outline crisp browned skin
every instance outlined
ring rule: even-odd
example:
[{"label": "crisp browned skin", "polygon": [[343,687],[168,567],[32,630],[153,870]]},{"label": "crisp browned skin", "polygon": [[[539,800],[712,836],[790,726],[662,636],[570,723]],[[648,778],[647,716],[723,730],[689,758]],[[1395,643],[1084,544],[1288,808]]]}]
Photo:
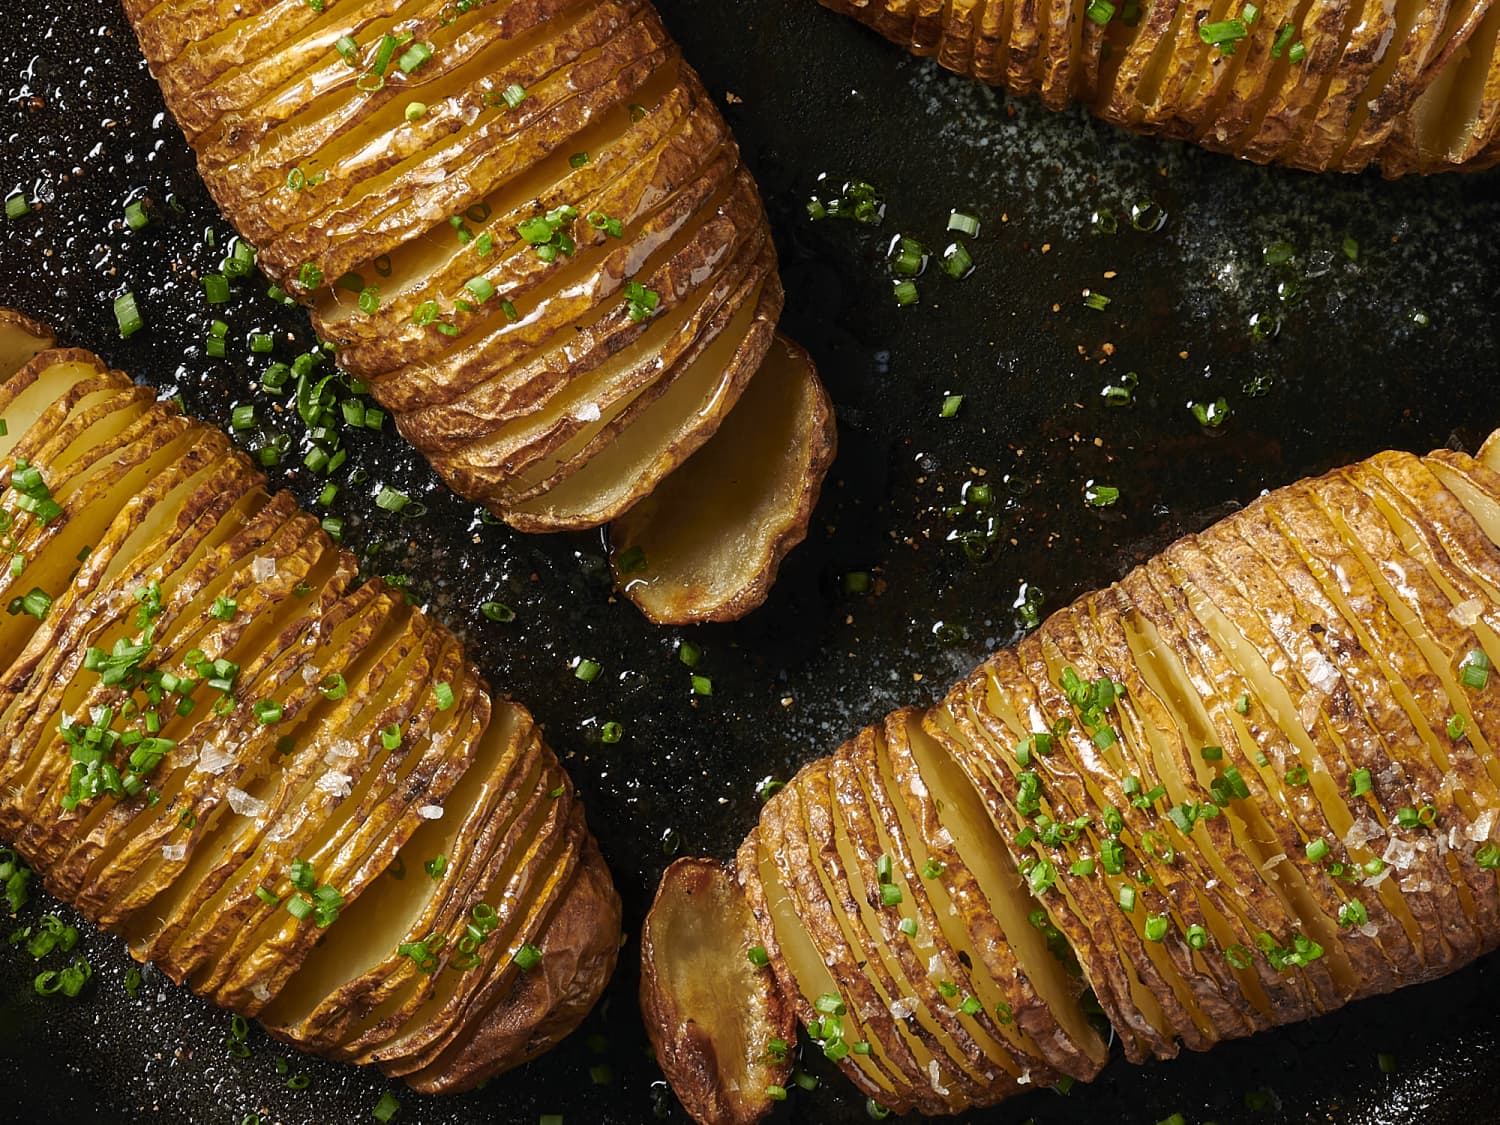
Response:
[{"label": "crisp browned skin", "polygon": [[[620,903],[566,776],[524,707],[493,696],[454,638],[379,580],[356,585],[356,566],[285,493],[271,498],[253,467],[216,431],[189,420],[85,351],[43,351],[0,383],[0,473],[9,483],[21,459],[37,469],[63,513],[40,523],[10,487],[0,500],[22,569],[0,576],[7,601],[37,589],[53,598],[41,619],[26,613],[0,616],[0,830],[43,875],[50,890],[126,940],[133,954],[216,1003],[260,1019],[276,1038],[335,1058],[374,1063],[425,1093],[461,1091],[534,1056],[578,1026],[610,978],[620,943]],[[74,760],[59,728],[96,719],[107,708],[117,737],[145,729],[145,711],[158,715],[165,754],[136,796],[101,795],[66,809]],[[207,680],[193,651],[237,664],[230,696],[202,684],[152,703],[141,683],[107,684],[85,661],[89,648],[112,652],[117,643],[150,645],[138,668]],[[289,911],[291,863],[300,857],[343,898],[336,919],[299,918]],[[19,356],[47,338],[0,316],[0,354]],[[162,609],[147,624],[137,617],[142,592],[159,589]],[[434,950],[430,965],[398,948],[422,940]],[[116,748],[104,760],[128,774],[129,748]],[[255,704],[276,703],[280,715],[263,722]],[[441,855],[447,866],[434,878],[423,867]],[[481,941],[462,946],[477,921]]]},{"label": "crisp browned skin", "polygon": [[[648,495],[717,431],[762,365],[784,299],[760,197],[717,108],[645,0],[338,1],[317,11],[301,0],[239,3],[127,0],[125,6],[168,103],[195,149],[205,183],[272,279],[311,306],[319,335],[337,344],[340,366],[362,380],[453,489],[526,532],[582,529],[609,523]],[[756,497],[743,497],[741,521],[766,565],[747,577],[747,596],[704,608],[683,591],[681,621],[751,609],[779,560],[783,530],[755,519]],[[577,246],[548,261],[521,228],[564,206],[578,213],[559,227]],[[654,309],[631,304],[637,284],[656,295]],[[383,45],[399,41],[383,74],[376,72]]]},{"label": "crisp browned skin", "polygon": [[[1080,101],[1103,119],[1133,130],[1193,141],[1218,152],[1315,171],[1357,172],[1376,165],[1386,176],[1489,167],[1500,161],[1500,4],[1492,0],[1273,0],[1258,4],[1259,17],[1246,26],[1241,3],[1168,0],[1113,0],[1104,6],[1061,0],[821,0],[827,7],[853,16],[893,41],[952,69],[1021,94],[1038,94],[1051,109]],[[1239,20],[1245,37],[1230,42],[1230,54],[1204,41],[1201,26]]]},{"label": "crisp browned skin", "polygon": [[[806,768],[766,804],[735,865],[779,989],[806,1024],[837,1006],[848,1053],[839,1064],[863,1092],[898,1111],[957,1112],[1068,1076],[1088,1080],[1105,1057],[1077,1002],[1086,982],[1133,1061],[1162,1058],[1333,1010],[1351,1001],[1451,972],[1500,944],[1500,432],[1474,458],[1444,450],[1422,458],[1394,452],[1274,492],[1054,615],[1015,648],[997,653],[928,711],[901,711]],[[704,1125],[740,1121],[687,1102]],[[1497,666],[1468,684],[1465,667]],[[707,902],[696,928],[713,926]]]}]

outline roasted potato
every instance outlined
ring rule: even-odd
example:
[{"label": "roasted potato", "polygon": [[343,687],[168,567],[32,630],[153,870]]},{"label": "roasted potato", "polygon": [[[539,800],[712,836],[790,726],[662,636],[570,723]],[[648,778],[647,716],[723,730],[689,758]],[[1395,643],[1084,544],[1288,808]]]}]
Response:
[{"label": "roasted potato", "polygon": [[1489,167],[1500,161],[1500,6],[1489,0],[1465,3],[1367,2],[1224,4],[1170,0],[1055,0],[1026,8],[999,0],[820,0],[829,8],[852,15],[893,41],[952,70],[1025,94],[1037,93],[1051,109],[1079,100],[1104,120],[1140,132],[1161,134],[1262,163],[1273,162],[1307,170],[1357,172],[1376,165],[1386,176]]},{"label": "roasted potato", "polygon": [[[734,865],[777,988],[819,1046],[869,1097],[898,1112],[955,1113],[1036,1087],[1092,1078],[1107,1056],[1084,999],[1091,995],[1133,1062],[1166,1057],[1300,1019],[1459,968],[1500,942],[1500,508],[1500,433],[1474,459],[1460,453],[1388,454],[1274,492],[1053,615],[1015,648],[997,653],[928,711],[900,711],[808,766],[768,802]],[[661,1037],[676,1001],[671,946],[657,941],[647,1021]],[[699,1071],[664,1053],[662,1066],[704,1125],[745,1120],[701,1099]],[[719,991],[738,985],[744,1011],[767,1011],[764,980],[724,972]],[[701,896],[692,928],[713,931],[712,910],[744,945],[736,909]],[[711,1022],[697,1054],[716,1055]],[[680,917],[680,897],[665,887],[660,898]],[[717,1026],[744,1027],[720,1012]]]},{"label": "roasted potato", "polygon": [[779,334],[738,406],[712,439],[657,489],[611,525],[612,564],[617,583],[648,618],[657,623],[735,620],[764,599],[786,554],[803,538],[823,479],[835,455],[837,438],[832,406],[805,351]]},{"label": "roasted potato", "polygon": [[[315,326],[454,490],[526,532],[585,529],[625,516],[712,437],[767,361],[783,299],[762,204],[721,115],[645,0],[553,0],[460,4],[431,0],[398,13],[388,4],[306,4],[284,0],[202,4],[127,0],[126,9],[169,105],[196,151],[205,183],[272,279],[312,307]],[[648,613],[661,622],[737,617],[760,603],[784,551],[804,534],[810,507],[787,499],[816,497],[828,459],[801,455],[795,482],[786,470],[745,479],[704,531],[744,544],[744,555],[707,585],[696,568],[719,544],[672,545],[651,577]],[[767,463],[783,454],[770,436],[753,454]],[[822,449],[829,423],[821,415],[811,427]]]},{"label": "roasted potato", "polygon": [[[620,903],[566,776],[523,707],[492,695],[453,637],[380,580],[358,584],[355,565],[286,494],[274,495],[223,435],[185,417],[84,351],[44,351],[0,382],[0,471],[8,485],[0,501],[13,558],[0,581],[11,612],[0,620],[0,721],[6,726],[0,768],[0,830],[44,877],[50,890],[126,940],[133,955],[217,1003],[260,1020],[274,1037],[335,1058],[375,1065],[426,1093],[464,1090],[539,1053],[578,1025],[610,977],[620,943]],[[25,322],[0,316],[0,354],[13,362],[49,340]]]}]

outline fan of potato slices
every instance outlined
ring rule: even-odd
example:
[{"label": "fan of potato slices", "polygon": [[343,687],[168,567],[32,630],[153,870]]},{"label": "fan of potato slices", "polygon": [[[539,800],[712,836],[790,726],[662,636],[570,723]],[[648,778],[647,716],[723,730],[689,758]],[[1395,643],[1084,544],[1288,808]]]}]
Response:
[{"label": "fan of potato slices", "polygon": [[1491,0],[1218,0],[1056,0],[1027,6],[1008,0],[820,0],[831,9],[851,15],[919,55],[935,56],[942,66],[1022,94],[1036,94],[1054,110],[1079,100],[1112,125],[1186,140],[1246,159],[1310,170],[1356,172],[1377,165],[1386,176],[1489,167],[1500,161],[1500,5]]},{"label": "fan of potato slices", "polygon": [[[801,539],[836,443],[832,411],[805,352],[772,340],[783,297],[762,204],[723,118],[645,0],[214,1],[128,0],[125,7],[169,106],[195,150],[206,185],[272,279],[311,306],[316,328],[454,490],[526,532],[584,529],[618,520],[611,537],[616,574],[626,593],[658,623],[734,619],[762,601],[784,554]],[[751,386],[766,383],[745,407],[754,423],[724,427]],[[663,485],[672,499],[642,508]]]},{"label": "fan of potato slices", "polygon": [[48,889],[127,941],[131,952],[216,1003],[261,1020],[273,1036],[336,1059],[375,1065],[426,1093],[466,1089],[543,1051],[581,1022],[611,974],[620,942],[620,902],[567,777],[522,706],[492,697],[455,638],[379,580],[358,584],[355,565],[285,493],[274,496],[222,433],[193,421],[82,350],[53,350],[45,328],[0,311],[0,507],[8,564],[0,578],[10,613],[0,618],[1,832],[44,876]]},{"label": "fan of potato slices", "polygon": [[784,1094],[800,1021],[810,1040],[876,1102],[898,1112],[955,1113],[1038,1087],[1091,1079],[1107,1059],[1103,1033],[1113,1028],[1128,1060],[1163,1058],[1296,1020],[1457,969],[1500,943],[1500,527],[1500,432],[1479,453],[1386,454],[1274,492],[1056,614],[1015,648],[998,652],[929,711],[901,710],[805,768],[769,801],[732,867],[691,859],[669,868],[644,931],[642,1001],[659,1059],[689,1111],[709,1125],[753,1122]]}]

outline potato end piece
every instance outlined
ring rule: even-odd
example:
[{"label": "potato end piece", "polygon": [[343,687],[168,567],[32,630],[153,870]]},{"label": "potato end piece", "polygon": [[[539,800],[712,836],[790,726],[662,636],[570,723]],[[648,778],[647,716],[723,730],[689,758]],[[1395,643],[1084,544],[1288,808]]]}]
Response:
[{"label": "potato end piece", "polygon": [[701,1125],[748,1125],[763,1118],[774,1106],[767,1087],[784,1085],[791,1072],[790,1057],[772,1060],[765,1047],[773,1039],[794,1043],[797,1024],[792,1006],[781,996],[774,974],[751,963],[748,953],[760,940],[743,888],[726,867],[714,860],[689,858],[676,861],[666,870],[643,929],[640,1001],[651,1042],[667,1079],[690,1116]]},{"label": "potato end piece", "polygon": [[778,333],[749,388],[714,437],[645,499],[611,525],[611,561],[617,583],[651,622],[666,625],[737,620],[765,601],[784,557],[803,539],[838,444],[833,407],[807,351]]},{"label": "potato end piece", "polygon": [[13,309],[0,307],[0,379],[7,379],[21,369],[37,355],[53,347],[56,342],[55,334],[49,327]]},{"label": "potato end piece", "polygon": [[449,1094],[472,1090],[490,1078],[542,1055],[575,1030],[595,1005],[614,971],[621,942],[621,903],[607,866],[592,835],[585,835],[584,851],[571,888],[535,942],[544,955],[537,967],[520,975],[513,989],[465,1031],[459,1050],[444,1053],[433,1064],[403,1078],[413,1090],[426,1094]]},{"label": "potato end piece", "polygon": [[1476,460],[1495,471],[1500,472],[1500,430],[1496,430],[1486,440],[1479,449]]}]

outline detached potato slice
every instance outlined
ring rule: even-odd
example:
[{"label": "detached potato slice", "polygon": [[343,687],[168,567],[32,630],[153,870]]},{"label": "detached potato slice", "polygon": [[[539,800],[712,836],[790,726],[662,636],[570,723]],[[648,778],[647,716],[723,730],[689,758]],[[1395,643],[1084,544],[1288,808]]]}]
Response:
[{"label": "detached potato slice", "polygon": [[[288,496],[268,497],[263,480],[220,432],[189,420],[82,351],[41,351],[0,384],[2,510],[20,563],[0,577],[17,608],[0,620],[0,827],[59,897],[126,938],[132,953],[220,1005],[263,1017],[272,1035],[329,1056],[372,1062],[429,1094],[468,1089],[544,1050],[581,1023],[612,971],[620,943],[620,904],[563,770],[522,707],[493,699],[454,637],[378,580],[357,584],[357,567]],[[21,357],[47,340],[30,322],[0,315],[0,350]]]},{"label": "detached potato slice", "polygon": [[[503,4],[349,4],[284,11],[280,5],[140,1],[125,6],[152,72],[197,154],[205,184],[278,285],[311,307],[319,336],[337,345],[338,363],[362,381],[449,486],[523,532],[578,530],[606,525],[650,497],[669,475],[681,481],[747,448],[743,435],[681,470],[729,420],[750,409],[742,434],[774,423],[779,433],[755,445],[757,468],[738,488],[715,486],[712,511],[682,485],[633,523],[660,552],[656,581],[636,599],[657,622],[735,619],[760,604],[785,552],[799,541],[833,451],[831,417],[804,355],[765,363],[783,299],[762,202],[715,103],[680,55],[648,0],[540,0]],[[777,385],[740,405],[758,372]]]},{"label": "detached potato slice", "polygon": [[14,310],[0,308],[0,378],[8,379],[39,353],[52,347],[55,343],[55,337],[50,328]]},{"label": "detached potato slice", "polygon": [[759,370],[728,419],[709,442],[610,527],[611,561],[618,586],[657,625],[735,620],[765,600],[783,558],[805,535],[824,477],[836,451],[837,433],[831,404],[804,349],[777,334]]},{"label": "detached potato slice", "polygon": [[749,904],[734,875],[714,860],[682,859],[673,863],[664,875],[643,929],[641,1002],[657,1060],[691,1116],[702,1125],[750,1125],[774,1107],[768,1088],[784,1087],[791,1072],[791,1051],[772,1052],[773,1040],[789,1046],[795,1041],[796,1022],[792,1007],[784,1001],[769,967],[752,963],[752,954],[764,954]]},{"label": "detached potato slice", "polygon": [[[1266,495],[1201,534],[1186,536],[1112,586],[1058,611],[1013,649],[1000,651],[928,711],[899,711],[804,768],[762,808],[759,824],[739,849],[739,877],[777,985],[820,1048],[869,1096],[896,1112],[961,1112],[1064,1077],[1088,1080],[1106,1061],[1082,986],[1087,985],[1132,1062],[1163,1058],[1318,1014],[1462,967],[1500,941],[1500,476],[1500,435],[1476,459],[1447,450],[1422,458],[1392,452]],[[653,1035],[668,1035],[672,1024],[647,1005]],[[664,945],[653,954],[659,974],[672,954]]]},{"label": "detached potato slice", "polygon": [[820,0],[825,6],[856,18],[891,40],[948,68],[1021,94],[1037,93],[1050,109],[1081,101],[1105,121],[1137,131],[1185,139],[1239,157],[1316,171],[1357,172],[1376,165],[1388,176],[1453,169],[1478,170],[1500,163],[1500,10],[1486,0],[1436,4],[1412,0],[1334,0],[1313,4],[1272,0],[1255,8],[1204,1],[1142,0],[1132,19],[1123,3],[1084,10],[1070,0],[1019,6],[1011,0],[975,0],[937,5],[923,0]]}]

